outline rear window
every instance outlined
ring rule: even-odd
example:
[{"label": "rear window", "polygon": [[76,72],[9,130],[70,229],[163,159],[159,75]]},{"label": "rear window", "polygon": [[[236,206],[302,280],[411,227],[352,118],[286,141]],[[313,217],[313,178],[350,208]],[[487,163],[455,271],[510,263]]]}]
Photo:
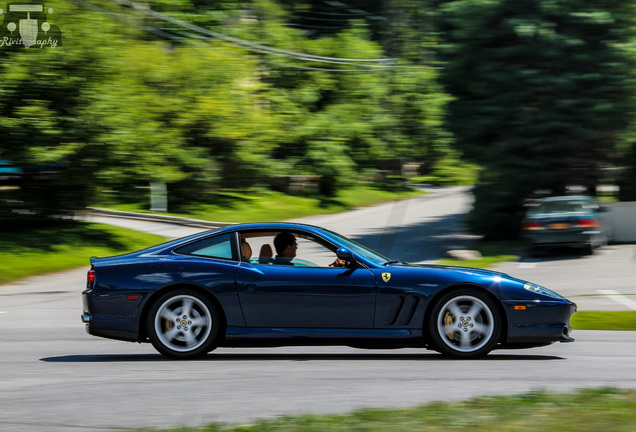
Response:
[{"label": "rear window", "polygon": [[226,234],[204,239],[177,249],[176,252],[182,254],[225,259],[233,259],[231,238],[230,234]]},{"label": "rear window", "polygon": [[598,207],[591,201],[587,200],[564,200],[562,201],[548,201],[540,203],[539,205],[531,210],[532,213],[565,213],[588,212]]}]

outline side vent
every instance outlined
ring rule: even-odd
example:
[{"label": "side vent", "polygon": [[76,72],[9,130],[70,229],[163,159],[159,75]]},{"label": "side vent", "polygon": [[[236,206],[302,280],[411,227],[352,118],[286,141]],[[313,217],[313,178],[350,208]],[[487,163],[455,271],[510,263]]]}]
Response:
[{"label": "side vent", "polygon": [[410,296],[399,296],[400,300],[399,304],[395,313],[389,323],[390,326],[404,326],[410,324],[415,314],[418,305],[420,301],[420,297],[416,295]]}]

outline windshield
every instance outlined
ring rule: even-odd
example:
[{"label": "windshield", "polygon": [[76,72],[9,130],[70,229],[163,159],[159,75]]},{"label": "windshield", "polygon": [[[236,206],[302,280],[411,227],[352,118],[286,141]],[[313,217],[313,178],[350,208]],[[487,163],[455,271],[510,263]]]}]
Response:
[{"label": "windshield", "polygon": [[325,230],[336,240],[343,246],[347,247],[353,252],[378,265],[382,265],[390,261],[388,258],[362,245],[339,234],[329,231]]},{"label": "windshield", "polygon": [[579,200],[544,201],[530,211],[532,213],[572,213],[589,211],[595,207],[593,203],[588,200]]}]

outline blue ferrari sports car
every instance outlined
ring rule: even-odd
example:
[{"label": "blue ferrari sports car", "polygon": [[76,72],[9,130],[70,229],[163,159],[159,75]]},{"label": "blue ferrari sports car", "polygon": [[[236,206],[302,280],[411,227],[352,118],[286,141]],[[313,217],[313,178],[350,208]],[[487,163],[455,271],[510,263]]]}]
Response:
[{"label": "blue ferrari sports car", "polygon": [[496,272],[469,268],[432,265],[416,265],[389,259],[339,234],[314,226],[284,223],[242,224],[197,234],[124,255],[92,259],[83,298],[83,321],[89,334],[119,340],[151,343],[164,356],[179,359],[199,358],[217,347],[242,347],[304,345],[344,345],[363,348],[423,347],[457,358],[476,358],[498,348],[525,348],[572,341],[570,317],[576,310],[575,304],[546,288]]}]

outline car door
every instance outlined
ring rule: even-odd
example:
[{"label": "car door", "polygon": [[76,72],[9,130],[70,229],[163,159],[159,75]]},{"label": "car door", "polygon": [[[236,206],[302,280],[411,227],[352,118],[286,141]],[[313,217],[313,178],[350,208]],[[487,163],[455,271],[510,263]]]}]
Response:
[{"label": "car door", "polygon": [[329,328],[360,329],[373,327],[376,295],[376,281],[370,270],[363,268],[354,269],[323,267],[306,267],[250,263],[242,262],[237,269],[237,285],[242,309],[247,326],[257,328]]}]

